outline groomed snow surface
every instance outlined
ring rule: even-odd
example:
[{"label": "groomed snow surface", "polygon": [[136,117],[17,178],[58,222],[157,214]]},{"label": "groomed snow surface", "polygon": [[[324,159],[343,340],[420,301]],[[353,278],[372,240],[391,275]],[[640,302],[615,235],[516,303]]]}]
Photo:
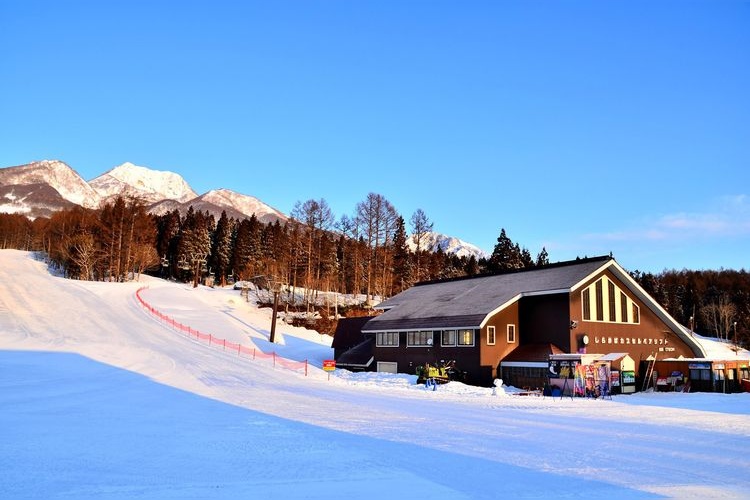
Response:
[{"label": "groomed snow surface", "polygon": [[[233,289],[212,289],[143,278],[141,282],[120,284],[73,281],[56,277],[30,253],[2,249],[0,259],[0,497],[6,499],[84,499],[393,498],[459,499],[464,498],[746,498],[750,492],[750,394],[646,393],[599,400],[492,395],[492,390],[452,382],[433,392],[416,385],[413,375],[353,374],[339,369],[330,376],[321,369],[322,360],[333,358],[328,337],[279,322],[277,344],[269,344],[270,310],[256,308]],[[149,313],[136,299],[136,291],[143,286],[141,297],[162,313],[213,337],[298,361],[309,360],[308,371],[275,366],[270,358],[239,355],[187,335]]]}]

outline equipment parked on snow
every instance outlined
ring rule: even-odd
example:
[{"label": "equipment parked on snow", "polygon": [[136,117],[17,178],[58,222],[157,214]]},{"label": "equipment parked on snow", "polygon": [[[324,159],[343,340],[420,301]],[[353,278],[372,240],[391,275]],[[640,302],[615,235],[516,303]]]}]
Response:
[{"label": "equipment parked on snow", "polygon": [[455,360],[446,361],[442,360],[434,364],[427,363],[417,366],[416,371],[417,379],[417,383],[420,384],[428,382],[432,383],[443,384],[453,380],[464,381],[466,373],[457,369]]}]

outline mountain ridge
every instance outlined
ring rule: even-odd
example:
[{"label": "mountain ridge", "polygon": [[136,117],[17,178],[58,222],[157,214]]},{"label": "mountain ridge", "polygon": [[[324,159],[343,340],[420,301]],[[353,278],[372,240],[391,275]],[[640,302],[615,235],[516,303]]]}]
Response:
[{"label": "mountain ridge", "polygon": [[[218,219],[224,210],[228,217],[238,219],[248,218],[254,215],[262,223],[284,222],[289,219],[287,215],[255,197],[224,188],[214,189],[198,195],[181,175],[174,172],[156,170],[126,162],[111,169],[87,182],[70,166],[60,160],[42,160],[22,165],[0,168],[0,213],[18,213],[32,219],[39,217],[48,217],[54,213],[78,205],[88,208],[98,208],[117,196],[133,196],[145,201],[149,212],[159,216],[177,209],[183,216],[191,205],[196,210],[207,211]],[[477,247],[460,239],[435,232],[424,234],[419,249],[455,254],[461,257],[474,255],[477,259],[487,258],[488,254]],[[406,241],[412,252],[417,248],[412,235]]]}]

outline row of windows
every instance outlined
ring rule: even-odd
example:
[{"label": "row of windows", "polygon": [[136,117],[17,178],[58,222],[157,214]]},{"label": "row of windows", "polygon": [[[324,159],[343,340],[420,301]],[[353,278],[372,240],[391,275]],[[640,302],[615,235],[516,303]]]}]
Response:
[{"label": "row of windows", "polygon": [[[460,330],[445,330],[437,332],[439,334],[441,346],[473,346],[475,330],[470,329],[464,329]],[[408,331],[406,334],[407,346],[412,347],[428,347],[434,344],[434,331]],[[376,345],[379,347],[399,347],[399,332],[376,332]]]},{"label": "row of windows", "polygon": [[[581,291],[581,295],[583,320],[588,321],[627,323],[640,324],[639,306],[605,276]],[[594,294],[595,304],[590,300]],[[606,287],[606,295],[604,290]]]},{"label": "row of windows", "polygon": [[[434,341],[434,334],[438,333],[440,340],[440,345],[444,347],[461,346],[475,346],[475,330],[469,329],[460,329],[458,330],[444,330],[436,332],[430,331],[410,331],[406,332],[407,347],[428,347],[433,345]],[[378,332],[376,335],[376,346],[381,347],[398,347],[400,342],[399,339],[399,332]],[[506,339],[508,343],[516,343],[516,334],[515,325],[509,323],[506,328]],[[487,326],[487,345],[495,345],[496,341],[496,330],[495,326]]]}]

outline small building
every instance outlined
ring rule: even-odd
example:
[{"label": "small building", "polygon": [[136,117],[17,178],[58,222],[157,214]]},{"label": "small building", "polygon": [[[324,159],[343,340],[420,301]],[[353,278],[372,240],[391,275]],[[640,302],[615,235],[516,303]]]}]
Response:
[{"label": "small building", "polygon": [[611,392],[614,394],[626,394],[636,392],[636,378],[635,361],[626,353],[619,352],[615,353],[610,353],[595,360],[598,363],[608,363],[611,382]]},{"label": "small building", "polygon": [[495,378],[503,378],[503,369],[542,369],[535,345],[569,354],[604,353],[615,352],[628,354],[635,361],[646,360],[649,356],[694,357],[706,356],[701,345],[680,325],[610,256],[569,261],[525,270],[420,283],[377,305],[383,313],[370,319],[362,328],[363,337],[372,339],[373,368],[379,371],[415,373],[417,366],[451,360],[467,374],[467,382],[491,387]]},{"label": "small building", "polygon": [[653,361],[653,372],[652,379],[645,381],[645,386],[660,391],[677,391],[688,390],[692,392],[714,392],[729,393],[744,392],[746,388],[742,387],[742,379],[750,380],[750,359],[718,359],[696,358],[667,358]]}]

